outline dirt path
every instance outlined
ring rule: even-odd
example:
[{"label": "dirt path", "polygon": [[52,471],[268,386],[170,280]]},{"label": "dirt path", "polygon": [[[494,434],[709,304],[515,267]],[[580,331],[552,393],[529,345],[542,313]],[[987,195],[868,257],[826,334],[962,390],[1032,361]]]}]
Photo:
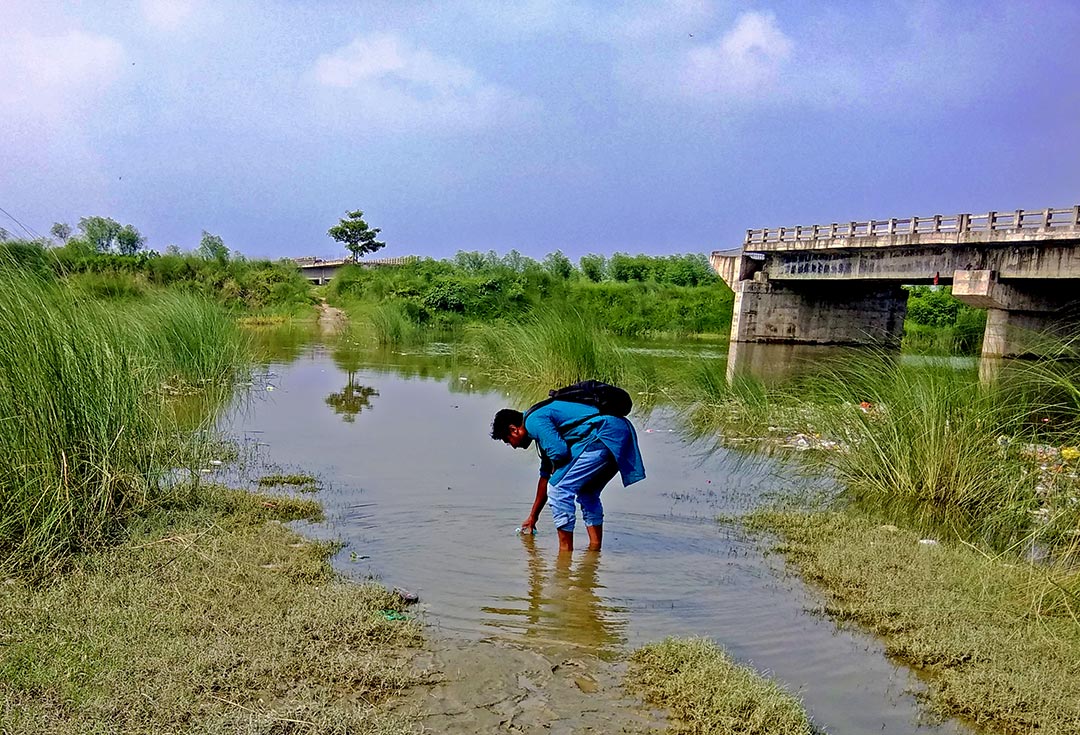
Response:
[{"label": "dirt path", "polygon": [[322,332],[330,334],[335,333],[344,327],[347,321],[347,316],[343,310],[328,305],[324,298],[318,306],[319,311],[318,326]]},{"label": "dirt path", "polygon": [[481,733],[545,733],[553,735],[576,735],[580,733],[631,733],[641,735],[664,732],[667,726],[661,714],[648,710],[640,701],[626,694],[621,685],[623,667],[572,650],[539,652],[498,641],[473,642],[442,639],[429,641],[415,659],[415,666],[429,677],[430,684],[412,689],[400,706],[408,712],[419,712],[424,732],[457,735]]}]

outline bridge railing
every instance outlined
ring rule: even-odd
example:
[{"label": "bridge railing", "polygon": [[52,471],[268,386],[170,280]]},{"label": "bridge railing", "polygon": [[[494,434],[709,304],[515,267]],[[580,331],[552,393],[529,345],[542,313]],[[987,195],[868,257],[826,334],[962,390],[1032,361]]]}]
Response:
[{"label": "bridge railing", "polygon": [[934,215],[929,217],[914,217],[789,227],[748,229],[744,245],[825,241],[858,238],[867,238],[911,234],[960,233],[984,231],[1046,231],[1080,230],[1080,205],[1069,208],[999,212],[994,211],[983,214]]}]

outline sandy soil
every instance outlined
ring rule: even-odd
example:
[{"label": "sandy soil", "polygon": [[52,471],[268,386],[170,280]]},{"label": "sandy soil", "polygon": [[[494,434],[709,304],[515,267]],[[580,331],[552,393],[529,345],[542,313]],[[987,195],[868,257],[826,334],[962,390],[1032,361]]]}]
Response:
[{"label": "sandy soil", "polygon": [[346,325],[347,317],[344,311],[335,307],[330,306],[323,300],[318,307],[319,311],[318,326],[322,332],[330,334],[337,332]]},{"label": "sandy soil", "polygon": [[623,666],[603,661],[572,649],[536,651],[499,641],[470,642],[447,639],[430,640],[413,661],[430,683],[413,689],[400,704],[404,711],[419,713],[423,732],[455,734],[492,733],[549,733],[553,735],[588,733],[661,733],[667,728],[662,714],[649,710],[638,700],[626,694],[621,685]]}]

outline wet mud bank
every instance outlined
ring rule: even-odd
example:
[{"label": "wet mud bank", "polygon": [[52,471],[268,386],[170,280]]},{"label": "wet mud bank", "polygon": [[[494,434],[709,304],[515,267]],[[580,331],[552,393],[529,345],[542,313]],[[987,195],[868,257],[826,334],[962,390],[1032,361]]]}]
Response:
[{"label": "wet mud bank", "polygon": [[647,734],[666,730],[667,723],[663,714],[644,705],[638,698],[628,694],[622,684],[625,665],[609,663],[572,648],[538,650],[501,640],[474,641],[434,637],[413,658],[413,666],[425,683],[406,692],[394,709],[415,719],[425,732],[467,735],[493,732],[565,734],[595,732]]}]

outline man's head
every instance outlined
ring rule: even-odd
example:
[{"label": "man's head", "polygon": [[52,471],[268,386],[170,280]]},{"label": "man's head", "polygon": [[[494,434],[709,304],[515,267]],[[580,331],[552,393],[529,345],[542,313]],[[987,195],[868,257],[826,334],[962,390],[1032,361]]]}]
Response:
[{"label": "man's head", "polygon": [[522,412],[508,408],[503,408],[496,413],[492,423],[491,434],[492,439],[504,442],[515,448],[528,448],[532,440],[524,428],[524,418]]}]

